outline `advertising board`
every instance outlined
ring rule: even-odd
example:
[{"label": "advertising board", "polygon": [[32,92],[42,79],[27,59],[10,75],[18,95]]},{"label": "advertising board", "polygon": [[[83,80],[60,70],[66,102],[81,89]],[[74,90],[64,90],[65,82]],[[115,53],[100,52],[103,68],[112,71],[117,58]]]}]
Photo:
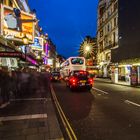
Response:
[{"label": "advertising board", "polygon": [[2,24],[1,29],[1,33],[6,39],[18,41],[22,42],[23,37],[27,37],[29,41],[29,43],[33,43],[34,37],[34,16],[25,12],[18,10],[20,9],[13,8],[6,6],[1,6],[1,22]]},{"label": "advertising board", "polygon": [[35,37],[34,39],[34,43],[31,45],[30,45],[33,51],[34,50],[38,50],[42,51],[44,46],[43,39],[44,38],[39,37]]}]

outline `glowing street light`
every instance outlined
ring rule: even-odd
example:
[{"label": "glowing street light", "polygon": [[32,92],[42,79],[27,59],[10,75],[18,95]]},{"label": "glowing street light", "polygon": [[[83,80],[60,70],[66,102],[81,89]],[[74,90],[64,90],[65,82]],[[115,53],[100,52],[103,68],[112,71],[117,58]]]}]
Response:
[{"label": "glowing street light", "polygon": [[29,43],[29,39],[25,36],[22,38],[24,45],[28,45]]},{"label": "glowing street light", "polygon": [[88,52],[90,51],[90,46],[85,46],[85,51]]}]

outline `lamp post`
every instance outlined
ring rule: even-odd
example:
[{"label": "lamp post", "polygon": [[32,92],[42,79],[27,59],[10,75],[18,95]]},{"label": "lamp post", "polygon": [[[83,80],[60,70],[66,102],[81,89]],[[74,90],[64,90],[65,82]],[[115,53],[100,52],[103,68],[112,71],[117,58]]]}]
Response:
[{"label": "lamp post", "polygon": [[27,37],[25,35],[23,38],[23,42],[25,46],[25,51],[24,49],[25,53],[25,62],[26,60],[27,49],[27,45],[29,44],[29,41]]}]

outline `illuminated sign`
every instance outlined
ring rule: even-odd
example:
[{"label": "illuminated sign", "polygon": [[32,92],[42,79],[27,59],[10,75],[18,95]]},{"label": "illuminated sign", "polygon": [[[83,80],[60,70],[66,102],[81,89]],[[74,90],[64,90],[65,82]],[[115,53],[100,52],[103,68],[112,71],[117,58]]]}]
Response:
[{"label": "illuminated sign", "polygon": [[0,57],[21,57],[22,55],[22,53],[16,52],[0,52]]},{"label": "illuminated sign", "polygon": [[47,42],[45,45],[45,49],[43,50],[45,50],[45,54],[48,55],[48,51],[49,47]]},{"label": "illuminated sign", "polygon": [[25,58],[25,54],[24,54],[20,52],[0,52],[0,57],[17,57],[23,59],[27,58],[26,59],[26,60],[35,65],[37,65],[37,61],[36,60],[31,58],[32,57],[26,56]]},{"label": "illuminated sign", "polygon": [[48,59],[48,65],[53,65],[53,59]]},{"label": "illuminated sign", "polygon": [[131,85],[136,86],[138,83],[138,77],[137,66],[132,66],[131,71]]},{"label": "illuminated sign", "polygon": [[2,30],[1,32],[4,37],[11,40],[21,41],[22,43],[22,39],[26,34],[26,36],[29,40],[29,43],[33,43],[34,37],[34,16],[30,14],[23,12],[18,9],[14,8],[14,9],[10,7],[6,6],[2,6],[1,15],[2,22],[1,20],[2,24],[3,22],[2,26]]},{"label": "illuminated sign", "polygon": [[35,37],[34,40],[34,44],[31,45],[32,50],[43,50],[44,43],[43,42],[43,38],[39,37]]}]

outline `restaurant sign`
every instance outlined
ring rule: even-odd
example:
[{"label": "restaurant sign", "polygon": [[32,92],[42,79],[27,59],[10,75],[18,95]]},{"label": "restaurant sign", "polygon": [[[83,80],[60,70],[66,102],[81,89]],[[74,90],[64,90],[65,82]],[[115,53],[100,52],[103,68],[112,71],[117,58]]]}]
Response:
[{"label": "restaurant sign", "polygon": [[0,52],[0,57],[21,57],[22,55],[22,53],[18,52]]},{"label": "restaurant sign", "polygon": [[7,6],[2,6],[1,15],[2,27],[1,25],[2,29],[1,34],[6,38],[10,40],[22,41],[22,38],[26,36],[28,38],[29,42],[29,43],[33,43],[34,37],[34,16],[25,12],[21,11],[20,10],[16,8],[12,8]]}]

